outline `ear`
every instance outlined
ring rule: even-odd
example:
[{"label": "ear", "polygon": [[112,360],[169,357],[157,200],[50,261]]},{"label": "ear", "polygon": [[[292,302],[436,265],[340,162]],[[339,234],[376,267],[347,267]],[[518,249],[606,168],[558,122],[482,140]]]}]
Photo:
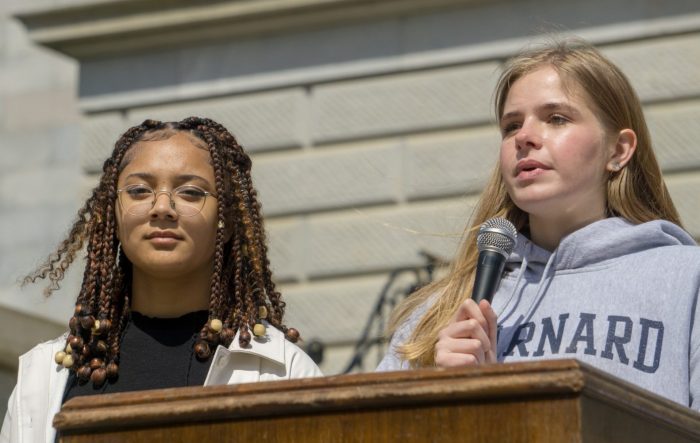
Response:
[{"label": "ear", "polygon": [[629,162],[636,151],[637,143],[637,137],[635,132],[631,129],[622,129],[617,135],[615,143],[612,147],[606,168],[609,172],[617,172],[624,168]]}]

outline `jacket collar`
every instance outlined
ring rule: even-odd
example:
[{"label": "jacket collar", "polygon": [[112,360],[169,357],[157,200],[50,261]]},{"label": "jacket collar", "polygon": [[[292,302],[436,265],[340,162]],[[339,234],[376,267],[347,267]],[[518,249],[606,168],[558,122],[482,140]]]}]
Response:
[{"label": "jacket collar", "polygon": [[257,355],[257,356],[271,360],[281,365],[285,365],[286,361],[285,354],[285,338],[283,333],[265,321],[262,321],[266,328],[266,335],[263,337],[253,337],[249,346],[245,348],[240,348],[239,341],[240,329],[237,333],[228,348],[231,353],[237,352]]}]

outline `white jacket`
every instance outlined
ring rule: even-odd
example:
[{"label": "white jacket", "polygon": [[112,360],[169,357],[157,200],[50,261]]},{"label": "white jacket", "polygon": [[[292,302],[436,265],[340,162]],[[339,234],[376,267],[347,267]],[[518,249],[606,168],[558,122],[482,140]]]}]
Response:
[{"label": "white jacket", "polygon": [[[69,371],[54,362],[54,355],[65,346],[66,335],[38,345],[20,357],[17,383],[10,397],[0,436],[0,443],[39,442],[54,443],[56,430],[52,426],[53,417],[60,409]],[[322,376],[320,369],[300,348],[285,339],[282,332],[268,325],[266,338],[252,340],[249,348],[243,349],[238,345],[238,334],[234,339],[228,349],[221,346],[217,347],[204,385],[236,384],[261,381],[267,381]]]}]

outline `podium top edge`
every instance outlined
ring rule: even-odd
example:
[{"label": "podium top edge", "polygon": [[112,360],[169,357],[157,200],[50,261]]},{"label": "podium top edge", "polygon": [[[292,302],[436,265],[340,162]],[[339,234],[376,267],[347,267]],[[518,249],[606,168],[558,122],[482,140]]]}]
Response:
[{"label": "podium top edge", "polygon": [[340,375],[325,377],[219,386],[176,388],[101,395],[71,399],[54,418],[54,426],[62,432],[90,429],[151,426],[155,423],[172,423],[175,416],[180,421],[195,422],[289,415],[324,413],[332,411],[352,411],[421,405],[425,406],[463,402],[524,401],[570,398],[580,400],[587,399],[608,404],[634,415],[649,416],[671,428],[684,429],[698,429],[696,438],[700,439],[700,413],[649,392],[576,360],[567,359],[487,365],[454,369],[429,368],[405,371]]}]

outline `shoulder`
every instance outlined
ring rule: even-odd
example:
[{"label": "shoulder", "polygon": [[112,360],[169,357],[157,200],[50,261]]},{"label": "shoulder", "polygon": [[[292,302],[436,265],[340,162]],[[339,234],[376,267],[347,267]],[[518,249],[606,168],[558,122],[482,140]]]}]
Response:
[{"label": "shoulder", "polygon": [[617,239],[618,247],[633,256],[643,255],[647,259],[659,258],[662,262],[679,266],[700,266],[700,248],[690,234],[681,227],[669,221],[663,220],[654,220],[636,225],[629,225],[618,229],[616,235],[621,236]]},{"label": "shoulder", "polygon": [[291,378],[300,378],[307,377],[322,376],[322,373],[316,364],[300,347],[286,338],[283,332],[270,325],[268,327],[268,334],[272,342],[276,342],[276,346],[281,346],[284,350],[284,363],[287,368]]},{"label": "shoulder", "polygon": [[35,363],[44,362],[48,361],[52,363],[54,362],[54,354],[64,348],[68,333],[67,332],[62,335],[46,342],[39,343],[27,352],[19,357],[20,365],[20,369],[29,365],[34,366]]},{"label": "shoulder", "polygon": [[389,371],[409,369],[408,363],[402,359],[399,353],[399,348],[408,342],[419,323],[428,311],[435,303],[439,296],[439,292],[435,292],[430,295],[413,309],[403,322],[398,325],[391,337],[388,349],[375,371]]},{"label": "shoulder", "polygon": [[54,375],[66,371],[63,367],[55,363],[55,354],[64,348],[66,339],[68,334],[66,332],[64,335],[48,341],[39,344],[24,354],[19,357],[17,385],[22,385],[24,392],[39,390],[45,388],[44,384],[49,383]]},{"label": "shoulder", "polygon": [[407,317],[405,321],[399,325],[394,335],[400,337],[404,341],[408,339],[418,324],[438,299],[441,293],[439,292],[434,292],[429,295],[419,304],[416,307]]},{"label": "shoulder", "polygon": [[16,437],[22,440],[31,441],[37,440],[40,435],[44,441],[43,436],[53,441],[53,430],[48,421],[60,408],[62,395],[68,375],[68,370],[55,363],[54,357],[55,353],[63,349],[68,333],[59,337],[39,344],[26,353],[20,356],[17,381],[8,409],[8,414],[12,414],[11,422],[13,437],[21,434],[25,437]]},{"label": "shoulder", "polygon": [[700,246],[694,245],[665,245],[641,250],[632,256],[643,256],[645,260],[655,261],[662,265],[674,267],[679,267],[686,270],[694,268],[700,271]]}]

